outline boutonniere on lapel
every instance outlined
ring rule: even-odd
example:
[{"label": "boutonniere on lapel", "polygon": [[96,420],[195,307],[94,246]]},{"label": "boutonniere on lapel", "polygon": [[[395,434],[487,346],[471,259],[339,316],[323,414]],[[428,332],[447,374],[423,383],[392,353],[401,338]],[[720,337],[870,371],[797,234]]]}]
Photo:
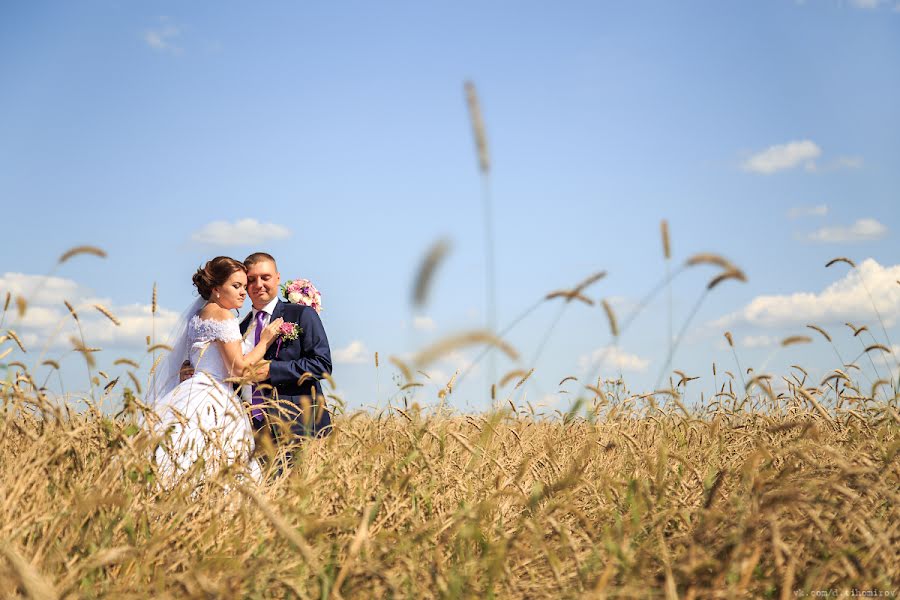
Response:
[{"label": "boutonniere on lapel", "polygon": [[303,330],[296,323],[290,322],[283,322],[279,330],[278,341],[275,355],[277,359],[283,341],[293,341],[298,339]]},{"label": "boutonniere on lapel", "polygon": [[322,309],[322,302],[320,293],[310,280],[304,279],[297,279],[295,280],[289,280],[281,286],[282,290],[283,298],[290,303],[312,307],[319,314]]}]

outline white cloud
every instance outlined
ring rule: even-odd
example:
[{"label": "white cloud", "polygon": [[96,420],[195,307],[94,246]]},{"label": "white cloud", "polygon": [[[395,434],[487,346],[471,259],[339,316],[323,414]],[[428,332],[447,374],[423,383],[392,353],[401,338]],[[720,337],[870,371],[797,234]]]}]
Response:
[{"label": "white cloud", "polygon": [[842,168],[851,169],[855,169],[862,168],[864,161],[862,157],[845,156],[836,158],[830,168],[840,169]]},{"label": "white cloud", "polygon": [[583,371],[594,368],[600,367],[610,369],[615,369],[624,371],[639,372],[646,371],[650,361],[634,354],[628,353],[617,347],[610,346],[596,349],[589,354],[580,356],[578,360],[579,368]]},{"label": "white cloud", "polygon": [[421,331],[432,331],[436,329],[436,325],[434,321],[431,317],[425,316],[416,316],[413,320],[413,325],[414,329]]},{"label": "white cloud", "polygon": [[153,334],[157,342],[163,342],[167,341],[169,333],[176,323],[180,315],[176,311],[160,308],[154,318],[151,305],[134,303],[129,305],[117,306],[110,308],[121,324],[116,326],[97,311],[92,305],[84,304],[76,308],[80,315],[88,315],[88,321],[94,325],[86,331],[86,337],[97,344],[112,343],[144,346],[146,342],[146,336]]},{"label": "white cloud", "polygon": [[809,206],[803,206],[791,208],[788,213],[789,218],[795,219],[802,217],[823,217],[827,215],[829,211],[828,205],[821,204],[823,205]]},{"label": "white cloud", "polygon": [[544,395],[533,405],[537,408],[560,409],[568,405],[570,406],[574,401],[572,398],[565,397],[559,394],[553,394],[549,393]]},{"label": "white cloud", "polygon": [[857,8],[866,9],[873,9],[877,8],[880,4],[882,0],[851,0],[851,5]]},{"label": "white cloud", "polygon": [[[179,316],[176,312],[160,307],[154,317],[150,305],[136,304],[118,305],[108,299],[95,297],[90,290],[69,279],[19,273],[5,273],[0,278],[0,298],[9,292],[14,296],[22,295],[28,302],[25,317],[8,316],[6,325],[20,333],[27,350],[39,350],[45,346],[57,348],[70,348],[69,337],[78,334],[78,326],[63,303],[66,299],[73,305],[88,345],[133,350],[143,350],[146,346],[146,336],[155,334],[156,342],[164,342]],[[95,308],[95,304],[102,305],[121,321],[118,327]]]},{"label": "white cloud", "polygon": [[275,240],[285,239],[290,236],[290,231],[284,226],[272,223],[261,223],[254,219],[248,218],[236,221],[232,223],[225,221],[216,221],[208,224],[192,234],[191,240],[205,244],[223,246],[246,245],[256,245]]},{"label": "white cloud", "polygon": [[[577,400],[577,395],[556,394],[548,393],[539,398],[533,405],[536,415],[542,417],[552,417],[558,413],[567,413],[573,409]],[[520,406],[519,409],[527,409],[527,406]]]},{"label": "white cloud", "polygon": [[746,324],[764,327],[796,326],[810,323],[817,324],[853,322],[858,324],[875,318],[872,302],[863,283],[867,286],[882,318],[888,327],[897,322],[900,312],[900,265],[884,267],[872,259],[867,259],[858,265],[858,270],[852,270],[819,293],[799,292],[789,295],[758,296],[740,310],[719,319],[712,324],[719,329],[726,329],[735,324]]},{"label": "white cloud", "polygon": [[478,364],[473,364],[473,360],[458,350],[454,350],[445,355],[434,365],[425,370],[430,381],[440,386],[446,385],[455,374],[460,373],[466,373],[466,378],[472,378],[480,373],[480,368]]},{"label": "white cloud", "polygon": [[71,280],[57,277],[10,272],[6,272],[0,279],[0,291],[5,299],[5,293],[10,292],[13,297],[22,296],[32,303],[39,304],[49,304],[56,303],[61,304],[64,299],[70,299],[83,292],[78,284]]},{"label": "white cloud", "polygon": [[332,354],[335,363],[350,364],[358,364],[367,362],[373,358],[373,354],[368,351],[364,343],[359,340],[352,340],[346,347],[335,350]]},{"label": "white cloud", "polygon": [[748,335],[739,340],[739,345],[746,348],[756,348],[773,346],[776,342],[775,338],[764,335]]},{"label": "white cloud", "polygon": [[144,32],[142,37],[145,43],[154,50],[162,52],[180,53],[182,50],[179,46],[175,44],[175,40],[181,35],[181,28],[170,22],[168,18],[164,17],[160,19],[160,26],[153,29],[149,29]]},{"label": "white cloud", "polygon": [[858,219],[852,226],[836,226],[824,227],[807,235],[806,239],[813,242],[828,243],[853,242],[877,240],[882,238],[887,234],[888,228],[873,218]]},{"label": "white cloud", "polygon": [[808,170],[815,170],[815,159],[821,155],[821,150],[814,142],[807,140],[790,142],[786,144],[771,146],[765,150],[752,156],[744,162],[742,166],[744,170],[762,174],[771,174],[781,170],[794,168],[803,164]]}]

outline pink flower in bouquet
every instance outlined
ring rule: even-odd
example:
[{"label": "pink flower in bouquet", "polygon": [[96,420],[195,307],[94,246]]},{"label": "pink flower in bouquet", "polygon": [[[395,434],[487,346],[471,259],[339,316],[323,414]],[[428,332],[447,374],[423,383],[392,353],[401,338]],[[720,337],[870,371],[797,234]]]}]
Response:
[{"label": "pink flower in bouquet", "polygon": [[317,313],[321,313],[322,307],[321,294],[309,280],[305,279],[287,280],[282,286],[282,292],[284,299],[293,304],[298,304],[312,307]]}]

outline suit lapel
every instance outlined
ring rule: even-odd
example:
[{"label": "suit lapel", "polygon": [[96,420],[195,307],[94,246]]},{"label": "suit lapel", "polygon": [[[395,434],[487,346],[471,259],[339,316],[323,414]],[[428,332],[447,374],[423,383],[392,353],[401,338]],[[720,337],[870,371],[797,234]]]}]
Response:
[{"label": "suit lapel", "polygon": [[240,332],[243,336],[245,334],[248,328],[251,321],[252,315],[252,310],[239,324]]},{"label": "suit lapel", "polygon": [[276,304],[273,310],[272,314],[270,318],[270,322],[273,320],[278,318],[282,316],[284,312],[284,303],[279,299]]}]

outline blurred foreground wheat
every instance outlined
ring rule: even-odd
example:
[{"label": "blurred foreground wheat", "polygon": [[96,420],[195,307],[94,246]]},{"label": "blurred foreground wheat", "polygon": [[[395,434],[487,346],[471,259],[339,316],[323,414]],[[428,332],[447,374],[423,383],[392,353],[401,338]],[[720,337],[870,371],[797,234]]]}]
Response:
[{"label": "blurred foreground wheat", "polygon": [[133,414],[113,419],[94,410],[75,415],[55,408],[21,384],[4,389],[0,441],[0,597],[490,597],[525,598],[571,596],[689,598],[793,597],[795,589],[896,589],[900,576],[900,440],[896,404],[859,397],[829,404],[814,391],[795,387],[793,396],[724,401],[687,411],[675,395],[672,411],[649,398],[599,393],[580,413],[552,422],[510,412],[479,416],[427,413],[419,409],[339,416],[334,435],[300,447],[296,468],[262,488],[250,485],[228,470],[204,480],[188,477],[168,492],[158,489],[145,432],[130,424]]}]

